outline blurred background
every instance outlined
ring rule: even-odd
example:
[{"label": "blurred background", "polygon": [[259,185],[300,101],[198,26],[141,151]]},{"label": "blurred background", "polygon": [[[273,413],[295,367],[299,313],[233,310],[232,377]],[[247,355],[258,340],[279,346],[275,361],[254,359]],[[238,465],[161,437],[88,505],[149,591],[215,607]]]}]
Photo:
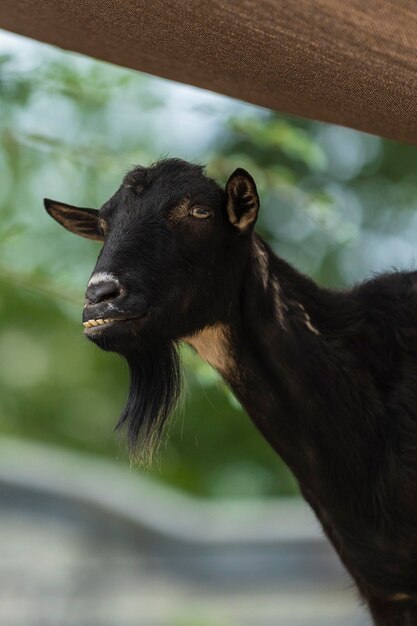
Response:
[{"label": "blurred background", "polygon": [[214,626],[366,623],[349,583],[298,496],[296,483],[279,458],[270,450],[216,373],[187,349],[182,352],[187,384],[186,403],[173,422],[168,443],[150,471],[130,466],[122,440],[113,430],[127,390],[127,370],[118,357],[100,352],[83,338],[80,319],[84,288],[99,252],[99,245],[71,235],[46,216],[41,199],[47,197],[82,206],[100,207],[118,186],[124,173],[134,164],[147,164],[168,155],[206,164],[208,173],[224,183],[235,167],[245,167],[256,179],[262,208],[257,228],[278,254],[324,285],[341,288],[385,269],[414,267],[417,229],[417,188],[415,149],[344,128],[291,118],[214,94],[89,59],[0,31],[0,440],[1,454],[0,624],[163,624],[169,626]]}]

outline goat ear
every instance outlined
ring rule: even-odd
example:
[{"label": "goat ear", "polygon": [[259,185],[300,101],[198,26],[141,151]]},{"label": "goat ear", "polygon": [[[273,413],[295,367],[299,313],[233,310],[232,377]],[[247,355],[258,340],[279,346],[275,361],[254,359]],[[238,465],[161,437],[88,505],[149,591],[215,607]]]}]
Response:
[{"label": "goat ear", "polygon": [[98,211],[94,209],[84,208],[80,208],[48,199],[44,199],[45,208],[49,215],[68,230],[80,236],[102,242],[104,240],[99,227]]},{"label": "goat ear", "polygon": [[257,218],[259,207],[259,199],[255,183],[251,175],[242,168],[237,168],[230,177],[226,185],[227,205],[226,205],[228,217],[232,225],[242,233],[248,233],[253,227]]}]

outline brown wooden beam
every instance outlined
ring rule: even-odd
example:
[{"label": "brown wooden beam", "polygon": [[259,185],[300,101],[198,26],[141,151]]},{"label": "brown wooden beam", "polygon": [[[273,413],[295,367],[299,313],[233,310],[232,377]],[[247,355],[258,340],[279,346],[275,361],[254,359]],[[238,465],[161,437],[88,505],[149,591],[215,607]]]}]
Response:
[{"label": "brown wooden beam", "polygon": [[291,114],[340,124],[401,141],[417,143],[417,4],[413,0],[103,0],[1,0],[0,5],[0,27],[55,45],[114,63],[211,90]]}]

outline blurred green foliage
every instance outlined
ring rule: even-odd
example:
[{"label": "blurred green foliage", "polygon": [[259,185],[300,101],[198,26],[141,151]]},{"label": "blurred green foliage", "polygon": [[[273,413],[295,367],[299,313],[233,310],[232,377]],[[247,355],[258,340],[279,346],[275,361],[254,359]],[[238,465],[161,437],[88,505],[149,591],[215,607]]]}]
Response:
[{"label": "blurred green foliage", "polygon": [[[236,166],[248,168],[257,182],[263,206],[257,229],[282,256],[324,284],[342,286],[375,271],[396,265],[409,267],[414,261],[417,191],[414,149],[342,128],[293,119],[216,96],[24,41],[21,51],[0,40],[0,430],[4,433],[51,442],[110,457],[124,464],[128,462],[123,444],[112,430],[122,406],[127,384],[127,369],[118,357],[100,352],[82,337],[80,319],[84,288],[100,246],[75,237],[57,226],[41,208],[44,195],[77,205],[98,207],[113,193],[125,171],[135,163],[148,163],[168,154],[207,163],[209,173],[224,182]],[[196,494],[213,497],[296,494],[296,483],[277,456],[269,449],[218,376],[186,348],[183,353],[188,388],[184,409],[178,414],[159,462],[151,471],[165,481]]]}]

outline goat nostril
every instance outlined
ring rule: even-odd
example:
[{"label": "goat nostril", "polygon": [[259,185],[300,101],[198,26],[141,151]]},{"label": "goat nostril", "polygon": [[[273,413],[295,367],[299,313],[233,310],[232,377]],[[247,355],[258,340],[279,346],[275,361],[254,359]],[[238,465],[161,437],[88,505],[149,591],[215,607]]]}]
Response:
[{"label": "goat nostril", "polygon": [[116,299],[121,293],[121,289],[118,283],[114,282],[102,282],[104,283],[93,284],[88,286],[86,293],[86,300],[90,303],[96,304],[102,302]]}]

